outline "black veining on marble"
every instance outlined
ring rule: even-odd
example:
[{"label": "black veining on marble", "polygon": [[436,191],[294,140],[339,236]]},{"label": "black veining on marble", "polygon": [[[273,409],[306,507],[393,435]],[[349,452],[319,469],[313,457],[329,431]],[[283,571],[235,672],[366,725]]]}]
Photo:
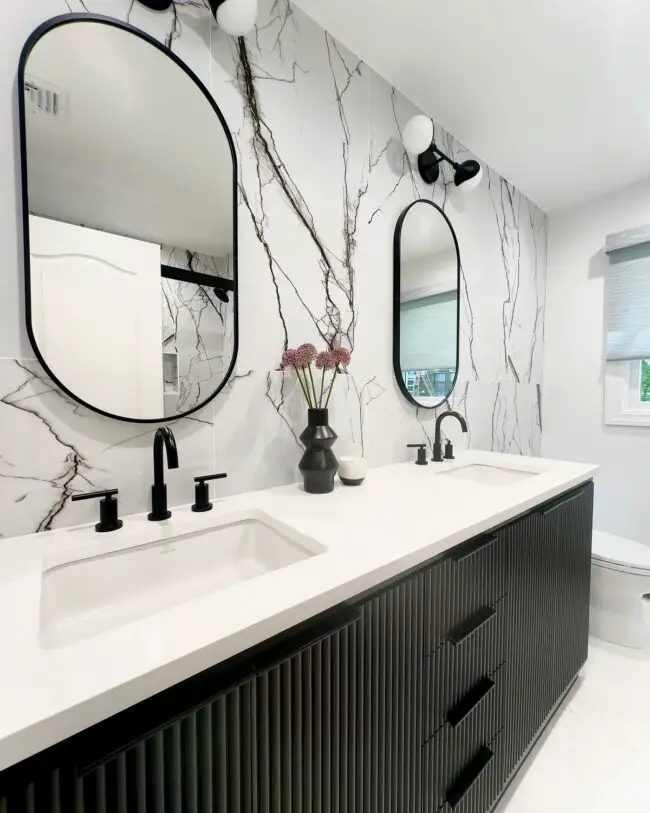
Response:
[{"label": "black veining on marble", "polygon": [[[397,139],[391,138],[381,149],[376,156],[373,156],[373,145],[371,141],[371,151],[369,163],[370,174],[377,167],[384,156],[388,157],[389,151],[393,151],[395,160],[390,164],[396,172],[397,179],[391,189],[381,202],[370,214],[367,221],[370,226],[376,217],[384,212],[384,207],[397,191],[405,179],[410,179],[414,200],[420,196],[411,158],[402,145],[402,131],[396,107],[396,88],[391,86],[391,108],[396,131],[398,135]],[[399,169],[395,168],[395,163],[399,163]]]},{"label": "black veining on marble", "polygon": [[[343,99],[355,73],[360,72],[360,67],[351,68],[341,59],[347,78],[342,86],[338,83],[332,62],[331,66],[342,130],[342,147],[344,208],[342,229],[344,241],[342,257],[338,258],[324,243],[319,235],[311,209],[300,191],[279,151],[271,128],[263,114],[248,46],[245,38],[239,38],[237,45],[237,83],[244,102],[246,115],[252,126],[251,149],[257,173],[257,199],[254,203],[244,185],[240,182],[243,201],[251,217],[256,235],[265,252],[274,287],[286,348],[289,339],[278,276],[286,280],[313,323],[318,333],[329,347],[342,342],[354,348],[354,331],[358,317],[354,297],[354,270],[353,260],[356,244],[356,231],[360,204],[367,187],[362,184],[352,190],[349,183],[348,164],[350,137]],[[268,221],[264,207],[265,180],[268,176],[277,185],[296,218],[297,227],[306,232],[316,250],[323,281],[324,300],[322,314],[317,314],[306,303],[289,275],[274,258],[267,230]],[[332,59],[331,44],[325,34],[328,49]],[[338,300],[342,297],[346,307],[344,312]],[[286,24],[286,17],[281,23],[282,30]],[[256,205],[261,211],[256,215]]]},{"label": "black veining on marble", "polygon": [[544,304],[540,301],[539,270],[539,250],[537,238],[537,233],[536,216],[540,213],[543,220],[547,217],[534,205],[528,200],[528,210],[529,222],[533,244],[534,257],[533,278],[535,293],[535,316],[532,331],[529,356],[529,360],[526,377],[527,382],[532,382],[538,334],[541,330],[541,337],[542,341],[544,337],[543,329],[544,323]]},{"label": "black veining on marble", "polygon": [[[282,410],[285,403],[285,386],[287,381],[287,377],[284,372],[274,373],[268,370],[267,376],[265,396],[272,405],[276,412],[290,432],[299,449],[303,450],[303,445],[291,422]],[[280,377],[280,392],[279,399],[275,399],[271,391],[273,387],[273,376],[276,375]]]},{"label": "black veining on marble", "polygon": [[521,257],[520,206],[520,195],[511,184],[488,169],[488,187],[497,225],[506,287],[506,295],[502,303],[501,322],[502,327],[503,355],[505,369],[517,383],[521,383],[521,377],[512,357],[511,346],[512,331],[516,321],[516,312],[520,286]]},{"label": "black veining on marble", "polygon": [[505,433],[505,428],[507,416],[505,407],[501,400],[501,383],[497,383],[491,418],[491,451],[505,451],[506,446]]},{"label": "black veining on marble", "polygon": [[[39,376],[17,359],[15,363],[28,377],[13,390],[0,398],[2,404],[32,416],[45,427],[52,438],[65,451],[62,471],[57,477],[50,479],[4,473],[0,476],[15,479],[43,482],[47,483],[59,491],[59,495],[43,517],[37,521],[34,532],[49,531],[55,520],[64,508],[71,495],[78,490],[72,486],[77,478],[92,488],[96,487],[87,474],[91,469],[85,456],[71,443],[65,440],[49,419],[40,413],[37,407],[28,402],[36,396],[25,391],[36,381],[47,387],[46,392],[54,393],[68,403],[67,399],[46,379]],[[16,502],[22,501],[28,495],[22,495]],[[45,394],[40,391],[39,396]]]}]

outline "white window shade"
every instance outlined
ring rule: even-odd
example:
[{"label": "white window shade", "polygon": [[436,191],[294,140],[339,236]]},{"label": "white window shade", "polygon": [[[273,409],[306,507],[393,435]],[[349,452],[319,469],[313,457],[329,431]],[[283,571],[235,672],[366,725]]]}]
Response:
[{"label": "white window shade", "polygon": [[650,225],[607,236],[606,247],[610,264],[605,287],[605,315],[607,338],[606,358],[610,361],[645,359],[650,358]]},{"label": "white window shade", "polygon": [[401,303],[400,308],[401,323],[400,330],[400,361],[402,370],[424,370],[455,369],[457,362],[457,296],[455,291],[435,295]]}]

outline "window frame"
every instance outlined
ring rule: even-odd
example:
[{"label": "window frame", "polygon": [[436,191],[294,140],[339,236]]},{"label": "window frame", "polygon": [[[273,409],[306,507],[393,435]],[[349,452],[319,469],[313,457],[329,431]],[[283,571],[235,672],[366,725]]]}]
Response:
[{"label": "window frame", "polygon": [[650,427],[650,401],[644,403],[640,399],[640,389],[641,359],[620,361],[607,361],[605,367],[604,410],[604,422],[608,425],[631,426],[645,426]]}]

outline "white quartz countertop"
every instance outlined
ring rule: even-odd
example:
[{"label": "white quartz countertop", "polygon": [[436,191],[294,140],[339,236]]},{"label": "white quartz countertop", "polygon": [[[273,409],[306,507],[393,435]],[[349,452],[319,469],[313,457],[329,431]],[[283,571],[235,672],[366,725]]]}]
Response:
[{"label": "white quartz countertop", "polygon": [[[187,507],[174,509],[171,519],[161,523],[148,523],[145,514],[126,518],[123,530],[100,536],[89,526],[0,541],[0,644],[2,655],[0,674],[0,770],[7,767],[213,665],[377,585],[590,479],[597,470],[595,466],[471,451],[452,462],[422,466],[406,463],[371,469],[362,487],[337,486],[332,495],[308,495],[297,485],[244,494],[216,501],[213,512],[194,514]],[[45,650],[39,642],[39,612],[43,560],[84,544],[100,546],[147,535],[155,541],[213,525],[223,515],[256,509],[323,544],[328,550],[317,556],[68,645]],[[441,472],[473,463],[542,472],[509,486],[495,486],[442,476]]]}]

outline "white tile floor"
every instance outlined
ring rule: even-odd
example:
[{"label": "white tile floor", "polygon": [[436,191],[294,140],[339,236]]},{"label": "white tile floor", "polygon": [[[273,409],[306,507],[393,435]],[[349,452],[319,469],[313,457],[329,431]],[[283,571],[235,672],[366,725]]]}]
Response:
[{"label": "white tile floor", "polygon": [[519,774],[496,813],[650,813],[650,655],[611,646],[596,639],[590,639],[589,659],[571,696],[548,728],[526,767]]}]

